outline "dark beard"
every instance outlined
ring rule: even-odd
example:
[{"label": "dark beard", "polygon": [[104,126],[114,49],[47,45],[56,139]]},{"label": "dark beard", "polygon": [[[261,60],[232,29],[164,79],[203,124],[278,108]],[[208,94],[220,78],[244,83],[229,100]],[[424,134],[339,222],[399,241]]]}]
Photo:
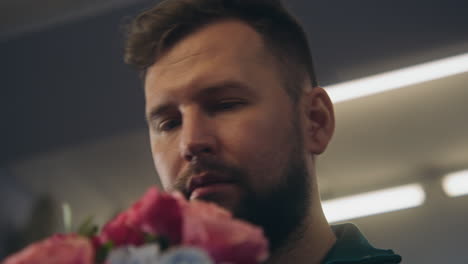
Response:
[{"label": "dark beard", "polygon": [[[245,220],[262,227],[269,241],[270,249],[272,253],[281,248],[293,239],[291,236],[299,232],[310,206],[310,182],[303,154],[302,139],[297,120],[293,120],[293,132],[291,136],[292,147],[288,162],[280,178],[280,183],[267,193],[261,194],[252,189],[248,182],[249,176],[247,172],[240,168],[226,164],[212,157],[203,157],[194,162],[188,170],[182,174],[174,184],[173,189],[181,191],[188,199],[189,194],[186,187],[191,176],[195,173],[206,170],[218,172],[233,175],[238,180],[237,184],[245,191],[245,195],[233,212],[232,212],[235,217]],[[207,198],[208,201],[217,202],[216,198]]]},{"label": "dark beard", "polygon": [[263,227],[265,233],[269,240],[270,246],[270,251],[274,252],[283,246],[293,238],[291,236],[302,226],[310,206],[310,194],[309,190],[310,186],[308,174],[302,154],[299,150],[295,149],[291,156],[287,167],[282,176],[282,182],[278,185],[266,195],[261,196],[252,190],[248,190],[245,199],[240,203],[239,210],[233,213],[235,216],[248,221],[259,226]]},{"label": "dark beard", "polygon": [[288,162],[281,176],[281,180],[279,184],[265,195],[261,195],[246,186],[247,190],[247,194],[239,206],[239,211],[234,212],[235,216],[262,227],[269,240],[270,252],[273,253],[289,244],[301,236],[300,231],[303,229],[304,221],[310,209],[311,199],[310,188],[311,184],[309,175],[304,157],[303,140],[298,115],[299,117],[298,109],[295,109],[295,113],[291,121],[292,130],[291,139],[292,148],[290,153]]}]

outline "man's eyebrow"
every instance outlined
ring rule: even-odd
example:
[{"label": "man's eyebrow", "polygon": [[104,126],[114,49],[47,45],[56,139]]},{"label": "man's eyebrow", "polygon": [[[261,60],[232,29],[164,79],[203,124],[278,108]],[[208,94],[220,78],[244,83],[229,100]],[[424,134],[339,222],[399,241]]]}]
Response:
[{"label": "man's eyebrow", "polygon": [[172,107],[172,105],[171,103],[167,103],[155,107],[150,110],[146,115],[146,121],[149,123],[153,120],[164,114],[166,112]]},{"label": "man's eyebrow", "polygon": [[226,80],[228,81],[223,81],[209,86],[199,91],[195,96],[196,99],[201,98],[203,98],[209,96],[213,96],[224,93],[230,91],[238,92],[246,94],[250,96],[254,96],[254,93],[251,88],[247,85],[241,82],[232,80]]}]

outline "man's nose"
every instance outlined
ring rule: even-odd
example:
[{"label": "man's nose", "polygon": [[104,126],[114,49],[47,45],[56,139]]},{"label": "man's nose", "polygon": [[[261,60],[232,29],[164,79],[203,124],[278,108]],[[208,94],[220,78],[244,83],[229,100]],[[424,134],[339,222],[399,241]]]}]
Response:
[{"label": "man's nose", "polygon": [[188,112],[184,114],[182,125],[182,129],[180,137],[180,151],[182,158],[188,161],[191,161],[195,158],[201,158],[201,156],[210,155],[216,155],[216,139],[213,132],[211,123],[210,118],[197,111]]}]

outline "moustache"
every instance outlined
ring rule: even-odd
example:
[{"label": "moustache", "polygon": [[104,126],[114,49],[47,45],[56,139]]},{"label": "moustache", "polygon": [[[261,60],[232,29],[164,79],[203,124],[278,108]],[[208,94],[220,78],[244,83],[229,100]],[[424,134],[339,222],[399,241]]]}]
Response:
[{"label": "moustache", "polygon": [[218,159],[205,157],[203,158],[195,158],[190,162],[188,167],[177,177],[171,189],[181,192],[185,197],[185,198],[189,199],[189,184],[191,179],[195,176],[204,172],[208,172],[216,174],[224,175],[228,177],[237,183],[241,183],[245,180],[246,172],[242,169],[232,165],[230,165]]}]

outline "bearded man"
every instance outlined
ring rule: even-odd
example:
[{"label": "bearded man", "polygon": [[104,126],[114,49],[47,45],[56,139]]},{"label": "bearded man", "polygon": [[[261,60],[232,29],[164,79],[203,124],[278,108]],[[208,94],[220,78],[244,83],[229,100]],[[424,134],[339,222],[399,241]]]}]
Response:
[{"label": "bearded man", "polygon": [[146,112],[153,160],[164,189],[181,191],[188,199],[200,199],[214,202],[228,209],[236,216],[263,227],[270,242],[271,256],[267,263],[399,263],[401,258],[390,250],[374,249],[353,225],[330,226],[322,210],[315,171],[315,157],[326,149],[335,128],[333,106],[325,90],[318,86],[306,36],[302,28],[277,0],[166,0],[137,16],[129,28],[125,60],[140,70],[144,81]]}]

